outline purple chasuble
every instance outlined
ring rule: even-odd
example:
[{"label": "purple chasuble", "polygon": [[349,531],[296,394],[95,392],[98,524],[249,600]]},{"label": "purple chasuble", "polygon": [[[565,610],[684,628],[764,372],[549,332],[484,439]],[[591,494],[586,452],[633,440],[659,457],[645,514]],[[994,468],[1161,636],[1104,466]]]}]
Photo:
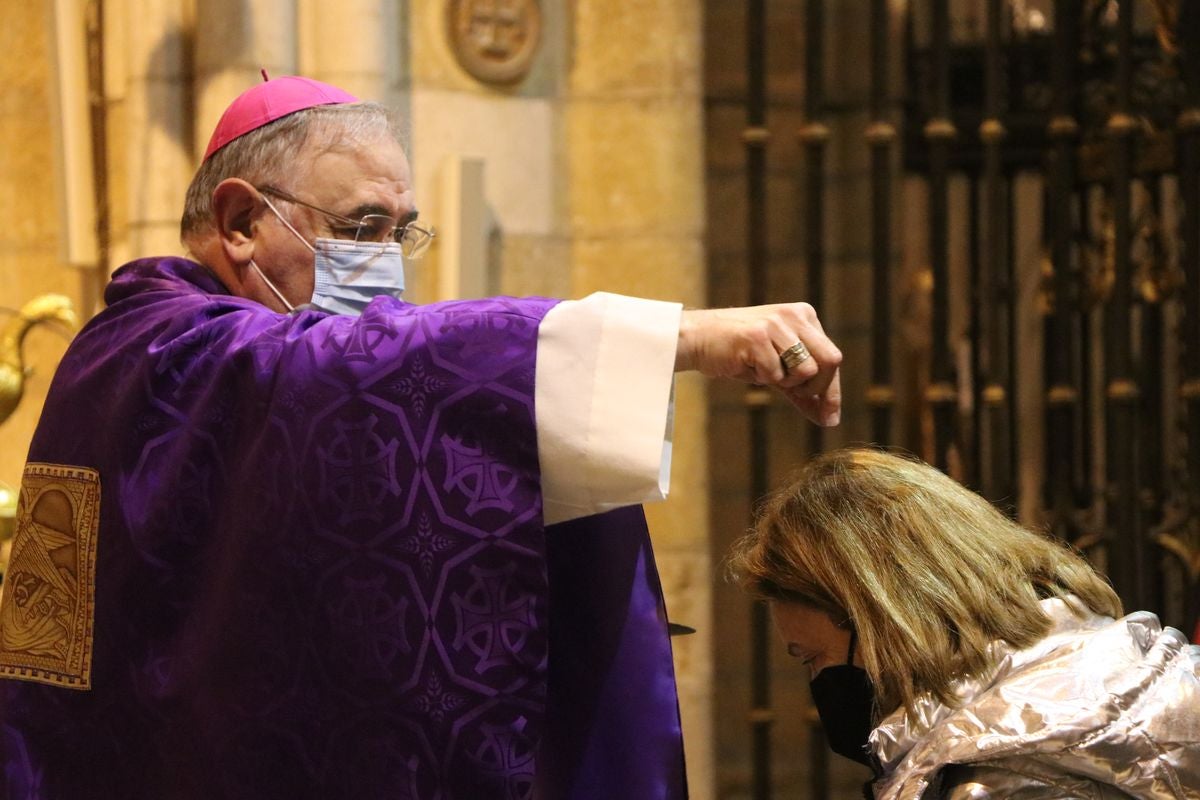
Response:
[{"label": "purple chasuble", "polygon": [[544,528],[534,423],[534,374],[538,325],[555,300],[501,298],[420,306],[378,297],[358,319],[309,310],[285,316],[229,293],[200,265],[181,259],[152,259],[123,266],[106,291],[108,306],[74,340],[57,373],[31,448],[0,627],[0,708],[6,799],[374,798],[435,800],[684,799],[681,736],[662,596],[641,510],[634,508]]}]

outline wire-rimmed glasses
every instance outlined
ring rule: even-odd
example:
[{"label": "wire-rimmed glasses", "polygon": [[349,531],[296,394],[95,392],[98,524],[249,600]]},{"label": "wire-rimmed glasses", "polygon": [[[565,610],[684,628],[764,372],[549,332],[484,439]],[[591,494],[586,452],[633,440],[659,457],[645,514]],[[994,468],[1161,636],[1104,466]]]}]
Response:
[{"label": "wire-rimmed glasses", "polygon": [[357,220],[324,209],[302,200],[287,192],[272,186],[255,187],[258,191],[318,212],[338,224],[331,226],[339,238],[384,244],[391,242],[400,244],[403,255],[410,260],[419,259],[425,254],[436,235],[435,228],[419,220],[413,220],[401,225],[393,217],[382,214],[368,214]]}]

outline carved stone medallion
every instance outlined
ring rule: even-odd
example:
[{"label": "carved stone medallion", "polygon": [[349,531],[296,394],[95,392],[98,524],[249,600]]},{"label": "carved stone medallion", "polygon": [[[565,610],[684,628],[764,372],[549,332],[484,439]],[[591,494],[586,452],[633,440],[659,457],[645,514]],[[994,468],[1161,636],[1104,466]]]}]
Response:
[{"label": "carved stone medallion", "polygon": [[448,0],[448,18],[451,43],[459,63],[475,78],[486,83],[507,84],[519,81],[529,72],[540,43],[542,17],[538,0]]}]

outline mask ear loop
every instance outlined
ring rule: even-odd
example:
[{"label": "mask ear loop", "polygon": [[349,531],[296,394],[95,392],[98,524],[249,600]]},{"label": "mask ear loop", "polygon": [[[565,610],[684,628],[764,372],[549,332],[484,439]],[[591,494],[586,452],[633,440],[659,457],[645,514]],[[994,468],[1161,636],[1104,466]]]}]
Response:
[{"label": "mask ear loop", "polygon": [[[309,249],[315,253],[315,249],[275,207],[266,194],[260,192],[263,201],[281,223]],[[256,263],[251,258],[250,265],[276,297],[287,309],[289,313],[294,312],[295,308],[282,294]]]},{"label": "mask ear loop", "polygon": [[853,663],[853,656],[857,637],[856,630],[852,628],[846,663],[852,665]]},{"label": "mask ear loop", "polygon": [[251,258],[249,264],[255,270],[261,279],[287,309],[289,313],[294,312],[295,308],[282,294]]}]

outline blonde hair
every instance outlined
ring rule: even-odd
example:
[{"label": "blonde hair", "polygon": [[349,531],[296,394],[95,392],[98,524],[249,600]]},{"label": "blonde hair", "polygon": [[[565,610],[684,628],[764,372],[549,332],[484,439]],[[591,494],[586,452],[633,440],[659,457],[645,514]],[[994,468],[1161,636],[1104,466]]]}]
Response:
[{"label": "blonde hair", "polygon": [[1051,624],[1038,603],[1043,598],[1072,596],[1092,611],[1116,617],[1122,615],[1119,597],[1083,558],[1058,541],[1019,526],[981,497],[934,468],[918,461],[870,449],[846,449],[816,457],[767,500],[751,533],[735,544],[727,565],[741,586],[759,598],[801,603],[828,612],[835,622],[854,627],[865,667],[875,686],[877,712],[888,713],[901,706],[915,713],[915,700],[926,691],[953,706],[951,686],[956,678],[976,674],[988,667],[988,644],[1002,639],[1018,649],[1030,646],[1047,634]]}]

